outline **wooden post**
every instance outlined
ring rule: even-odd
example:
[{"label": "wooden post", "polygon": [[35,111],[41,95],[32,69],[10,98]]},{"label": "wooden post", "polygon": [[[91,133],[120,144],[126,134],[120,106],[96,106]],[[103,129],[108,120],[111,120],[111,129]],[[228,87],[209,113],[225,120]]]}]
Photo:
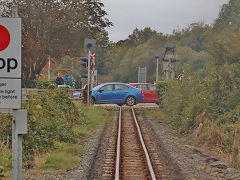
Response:
[{"label": "wooden post", "polygon": [[200,139],[200,135],[202,131],[203,125],[204,124],[200,123],[197,131],[196,136],[195,145],[197,145],[199,143]]},{"label": "wooden post", "polygon": [[235,131],[235,134],[233,148],[232,158],[231,165],[232,165],[237,162],[238,151],[239,149],[240,135],[240,126],[238,126]]}]

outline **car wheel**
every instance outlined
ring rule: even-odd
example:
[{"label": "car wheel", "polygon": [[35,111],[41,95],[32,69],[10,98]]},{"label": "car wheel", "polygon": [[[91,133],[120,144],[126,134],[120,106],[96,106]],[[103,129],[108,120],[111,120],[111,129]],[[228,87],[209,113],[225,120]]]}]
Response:
[{"label": "car wheel", "polygon": [[95,104],[95,100],[94,97],[91,97],[90,102],[91,105],[94,105]]},{"label": "car wheel", "polygon": [[128,96],[126,100],[126,104],[129,106],[134,106],[132,105],[136,104],[136,101],[134,97],[132,96]]}]

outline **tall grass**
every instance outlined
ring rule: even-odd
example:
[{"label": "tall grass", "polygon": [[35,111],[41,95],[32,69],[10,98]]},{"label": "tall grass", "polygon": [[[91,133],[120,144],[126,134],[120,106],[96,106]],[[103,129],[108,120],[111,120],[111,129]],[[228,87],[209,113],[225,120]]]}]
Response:
[{"label": "tall grass", "polygon": [[9,137],[5,138],[0,138],[0,159],[1,157],[5,157],[10,158],[11,157],[11,153],[10,144]]},{"label": "tall grass", "polygon": [[12,168],[11,161],[12,161],[11,158],[11,151],[10,147],[9,138],[7,137],[6,139],[2,138],[0,138],[0,180],[3,177],[5,177],[4,174],[6,171]]}]

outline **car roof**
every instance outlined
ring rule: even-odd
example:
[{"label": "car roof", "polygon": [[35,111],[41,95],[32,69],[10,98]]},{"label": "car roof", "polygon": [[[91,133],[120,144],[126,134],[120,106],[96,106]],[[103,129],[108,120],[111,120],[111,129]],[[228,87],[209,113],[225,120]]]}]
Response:
[{"label": "car roof", "polygon": [[112,84],[116,84],[129,85],[126,83],[114,82],[108,82],[106,83],[101,84],[103,85]]},{"label": "car roof", "polygon": [[131,85],[138,85],[145,84],[150,85],[154,85],[156,84],[146,83],[128,83]]}]

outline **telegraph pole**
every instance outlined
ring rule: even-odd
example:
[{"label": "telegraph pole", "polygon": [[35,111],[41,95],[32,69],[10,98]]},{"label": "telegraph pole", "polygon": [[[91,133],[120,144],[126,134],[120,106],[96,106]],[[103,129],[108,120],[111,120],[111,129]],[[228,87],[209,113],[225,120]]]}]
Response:
[{"label": "telegraph pole", "polygon": [[155,58],[157,61],[156,74],[156,83],[158,80],[158,76],[159,66],[158,68],[159,64],[159,60],[161,57],[161,52],[156,52],[155,54]]}]

